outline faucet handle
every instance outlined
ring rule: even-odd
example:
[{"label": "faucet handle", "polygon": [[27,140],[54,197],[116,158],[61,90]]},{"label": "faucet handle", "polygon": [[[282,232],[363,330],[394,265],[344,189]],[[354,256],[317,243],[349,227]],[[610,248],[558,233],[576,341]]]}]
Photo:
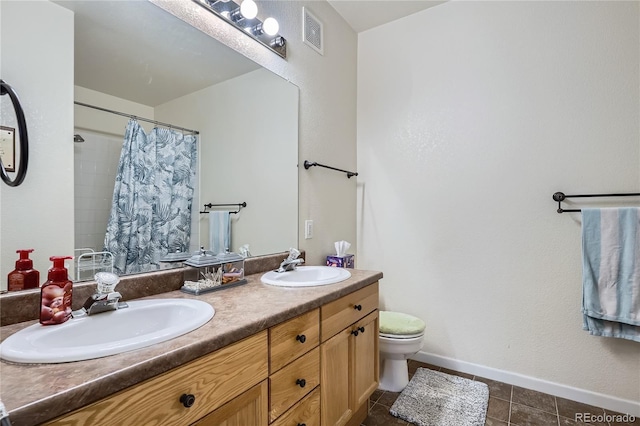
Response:
[{"label": "faucet handle", "polygon": [[294,260],[298,258],[300,254],[300,252],[298,249],[294,248],[290,248],[289,250],[289,254],[287,260]]},{"label": "faucet handle", "polygon": [[94,278],[97,283],[97,290],[99,294],[105,294],[112,293],[120,280],[117,274],[112,273],[108,272],[100,272],[95,274]]}]

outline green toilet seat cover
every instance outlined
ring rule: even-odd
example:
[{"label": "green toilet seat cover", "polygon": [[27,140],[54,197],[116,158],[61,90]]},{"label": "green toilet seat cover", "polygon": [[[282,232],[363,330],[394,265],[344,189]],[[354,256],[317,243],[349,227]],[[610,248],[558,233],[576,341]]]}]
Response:
[{"label": "green toilet seat cover", "polygon": [[397,312],[387,311],[379,311],[379,332],[383,334],[398,335],[417,335],[424,332],[426,325],[424,321],[411,315]]}]

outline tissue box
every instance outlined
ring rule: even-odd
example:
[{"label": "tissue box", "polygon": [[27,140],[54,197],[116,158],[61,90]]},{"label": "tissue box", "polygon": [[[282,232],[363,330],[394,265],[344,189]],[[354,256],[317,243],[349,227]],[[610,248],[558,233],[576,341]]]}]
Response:
[{"label": "tissue box", "polygon": [[346,268],[354,268],[354,254],[347,254],[343,256],[331,255],[327,256],[326,263],[327,266]]}]

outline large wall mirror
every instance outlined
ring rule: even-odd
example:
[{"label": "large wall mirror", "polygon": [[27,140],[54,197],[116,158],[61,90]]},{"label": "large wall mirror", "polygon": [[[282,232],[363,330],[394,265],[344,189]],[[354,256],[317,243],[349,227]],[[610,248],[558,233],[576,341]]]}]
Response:
[{"label": "large wall mirror", "polygon": [[[74,149],[75,171],[75,231],[76,255],[103,251],[106,228],[113,202],[114,184],[129,118],[106,111],[110,110],[198,131],[196,176],[192,207],[190,251],[210,246],[209,214],[202,211],[238,211],[238,206],[204,208],[205,204],[247,204],[238,213],[230,214],[231,238],[229,250],[236,251],[247,245],[252,256],[278,252],[297,246],[298,208],[297,158],[298,154],[298,88],[148,1],[74,1],[58,0],[54,2],[74,12],[75,50],[75,139]],[[88,263],[75,267],[72,274],[76,280],[92,279],[95,267],[105,263],[103,256],[82,256]],[[139,119],[139,123],[148,134],[156,126]],[[192,135],[189,131],[179,130],[186,137]],[[78,101],[101,109],[78,105]],[[147,270],[155,270],[158,265],[151,265]]]}]

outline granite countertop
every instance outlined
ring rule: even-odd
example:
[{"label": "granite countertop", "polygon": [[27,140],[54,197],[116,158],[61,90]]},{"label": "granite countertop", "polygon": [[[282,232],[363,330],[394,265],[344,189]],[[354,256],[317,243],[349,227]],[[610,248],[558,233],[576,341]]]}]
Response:
[{"label": "granite countertop", "polygon": [[[350,293],[382,279],[382,273],[362,270],[350,270],[352,275],[347,281],[326,286],[299,288],[290,288],[265,285],[260,282],[261,273],[247,276],[248,284],[198,296],[175,291],[155,295],[148,298],[195,298],[211,304],[215,310],[215,317],[203,326],[187,334],[168,341],[125,353],[92,360],[58,364],[14,364],[0,361],[0,399],[8,411],[13,426],[35,425],[72,411],[174,368]],[[36,320],[0,327],[0,335],[2,339],[36,322]]]}]

